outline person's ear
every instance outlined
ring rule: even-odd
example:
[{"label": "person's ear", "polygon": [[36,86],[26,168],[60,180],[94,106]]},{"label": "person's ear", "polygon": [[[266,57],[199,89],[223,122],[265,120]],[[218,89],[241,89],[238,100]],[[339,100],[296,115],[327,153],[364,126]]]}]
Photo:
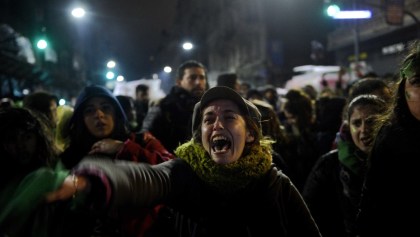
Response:
[{"label": "person's ear", "polygon": [[253,134],[251,132],[247,131],[246,134],[246,143],[250,143],[254,142],[255,138]]}]

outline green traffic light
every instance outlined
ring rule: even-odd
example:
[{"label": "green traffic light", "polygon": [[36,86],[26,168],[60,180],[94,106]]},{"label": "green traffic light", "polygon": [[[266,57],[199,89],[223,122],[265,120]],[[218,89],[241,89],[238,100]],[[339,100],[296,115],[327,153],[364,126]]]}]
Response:
[{"label": "green traffic light", "polygon": [[339,12],[340,12],[340,9],[338,5],[334,4],[328,6],[326,11],[328,16],[332,17],[333,16]]},{"label": "green traffic light", "polygon": [[38,40],[37,44],[37,48],[42,49],[44,49],[48,47],[48,44],[46,40],[42,39]]}]

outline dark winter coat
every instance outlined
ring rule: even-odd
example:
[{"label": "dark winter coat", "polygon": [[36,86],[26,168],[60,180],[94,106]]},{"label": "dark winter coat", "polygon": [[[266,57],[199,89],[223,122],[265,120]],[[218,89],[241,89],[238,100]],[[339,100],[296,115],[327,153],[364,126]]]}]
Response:
[{"label": "dark winter coat", "polygon": [[356,231],[355,227],[356,217],[358,213],[361,191],[364,177],[363,172],[356,174],[340,162],[338,150],[333,150],[320,158],[315,165],[307,180],[302,194],[318,226],[323,237],[341,237],[356,236]]},{"label": "dark winter coat", "polygon": [[179,145],[187,141],[191,138],[191,122],[194,106],[199,100],[199,98],[195,98],[187,91],[180,87],[176,86],[173,87],[168,95],[160,101],[158,105],[150,107],[145,119],[144,119],[141,131],[146,131],[150,132],[167,148],[169,152],[173,152]]},{"label": "dark winter coat", "polygon": [[112,199],[109,206],[120,210],[133,211],[146,205],[153,205],[157,203],[164,203],[173,208],[176,214],[176,218],[173,222],[173,227],[179,236],[294,236],[298,237],[305,236],[320,236],[316,225],[299,193],[290,181],[288,177],[284,175],[273,166],[261,179],[256,180],[233,194],[227,195],[222,194],[211,188],[197,176],[188,163],[181,159],[176,159],[154,166],[143,164],[134,165],[124,162],[115,163],[105,160],[88,158],[83,160],[78,172],[85,172],[95,166],[109,180],[109,185],[105,185],[105,193],[111,193]]},{"label": "dark winter coat", "polygon": [[370,163],[362,196],[361,210],[359,222],[361,230],[361,236],[420,236],[420,230],[418,226],[419,220],[418,215],[420,208],[420,196],[417,188],[420,182],[419,170],[420,146],[420,121],[409,124],[398,125],[396,124],[383,127],[378,134],[373,148],[371,152]]}]

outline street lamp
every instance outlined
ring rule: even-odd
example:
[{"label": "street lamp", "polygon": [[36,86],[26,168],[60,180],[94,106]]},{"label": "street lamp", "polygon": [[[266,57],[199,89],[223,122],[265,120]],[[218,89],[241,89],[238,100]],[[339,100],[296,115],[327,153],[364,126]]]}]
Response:
[{"label": "street lamp", "polygon": [[353,11],[339,11],[337,12],[333,15],[331,16],[335,19],[367,19],[371,18],[372,13],[368,10],[357,10]]},{"label": "street lamp", "polygon": [[46,40],[45,39],[42,39],[38,40],[36,45],[38,49],[44,50],[45,49],[48,47],[48,44]]},{"label": "street lamp", "polygon": [[358,65],[359,61],[359,32],[357,19],[367,19],[371,18],[372,14],[371,11],[367,10],[355,10],[357,9],[356,4],[356,0],[353,0],[353,11],[343,11],[336,5],[330,5],[327,10],[328,11],[328,15],[334,19],[354,19],[354,51],[355,57],[354,61],[356,66]]},{"label": "street lamp", "polygon": [[164,68],[164,72],[167,73],[171,73],[172,72],[172,68],[169,66],[165,66]]},{"label": "street lamp", "polygon": [[124,79],[124,76],[120,75],[118,76],[117,76],[116,80],[120,82],[124,81],[125,77]]},{"label": "street lamp", "polygon": [[107,68],[111,68],[109,69],[115,68],[116,64],[116,62],[112,60],[111,60],[107,62]]},{"label": "street lamp", "polygon": [[332,16],[331,17],[338,13],[340,10],[339,6],[335,4],[331,4],[333,5],[329,5],[326,10],[328,16]]},{"label": "street lamp", "polygon": [[79,7],[75,8],[71,11],[72,16],[76,18],[80,18],[84,17],[86,12],[85,11],[83,8]]},{"label": "street lamp", "polygon": [[114,79],[115,75],[114,72],[110,71],[109,70],[106,74],[106,78],[109,80],[110,80]]},{"label": "street lamp", "polygon": [[183,48],[183,49],[188,51],[192,49],[193,49],[193,44],[190,42],[185,42],[185,44],[184,42],[182,46]]}]

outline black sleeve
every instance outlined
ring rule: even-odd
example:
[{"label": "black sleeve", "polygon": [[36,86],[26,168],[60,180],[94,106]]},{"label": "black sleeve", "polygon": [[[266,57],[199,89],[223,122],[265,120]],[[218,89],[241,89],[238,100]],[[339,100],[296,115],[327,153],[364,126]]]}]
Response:
[{"label": "black sleeve", "polygon": [[155,106],[150,107],[143,121],[142,127],[140,131],[141,132],[151,132],[154,136],[156,133],[155,129],[156,123],[162,115],[162,111],[159,105],[155,105]]},{"label": "black sleeve", "polygon": [[135,209],[155,205],[161,203],[168,203],[173,202],[184,193],[187,188],[193,174],[188,164],[180,159],[176,159],[165,162],[158,165],[151,165],[143,163],[138,163],[106,159],[94,158],[90,157],[84,159],[80,164],[79,169],[100,170],[106,177],[109,182],[111,196],[110,205],[111,208],[126,209]]}]

